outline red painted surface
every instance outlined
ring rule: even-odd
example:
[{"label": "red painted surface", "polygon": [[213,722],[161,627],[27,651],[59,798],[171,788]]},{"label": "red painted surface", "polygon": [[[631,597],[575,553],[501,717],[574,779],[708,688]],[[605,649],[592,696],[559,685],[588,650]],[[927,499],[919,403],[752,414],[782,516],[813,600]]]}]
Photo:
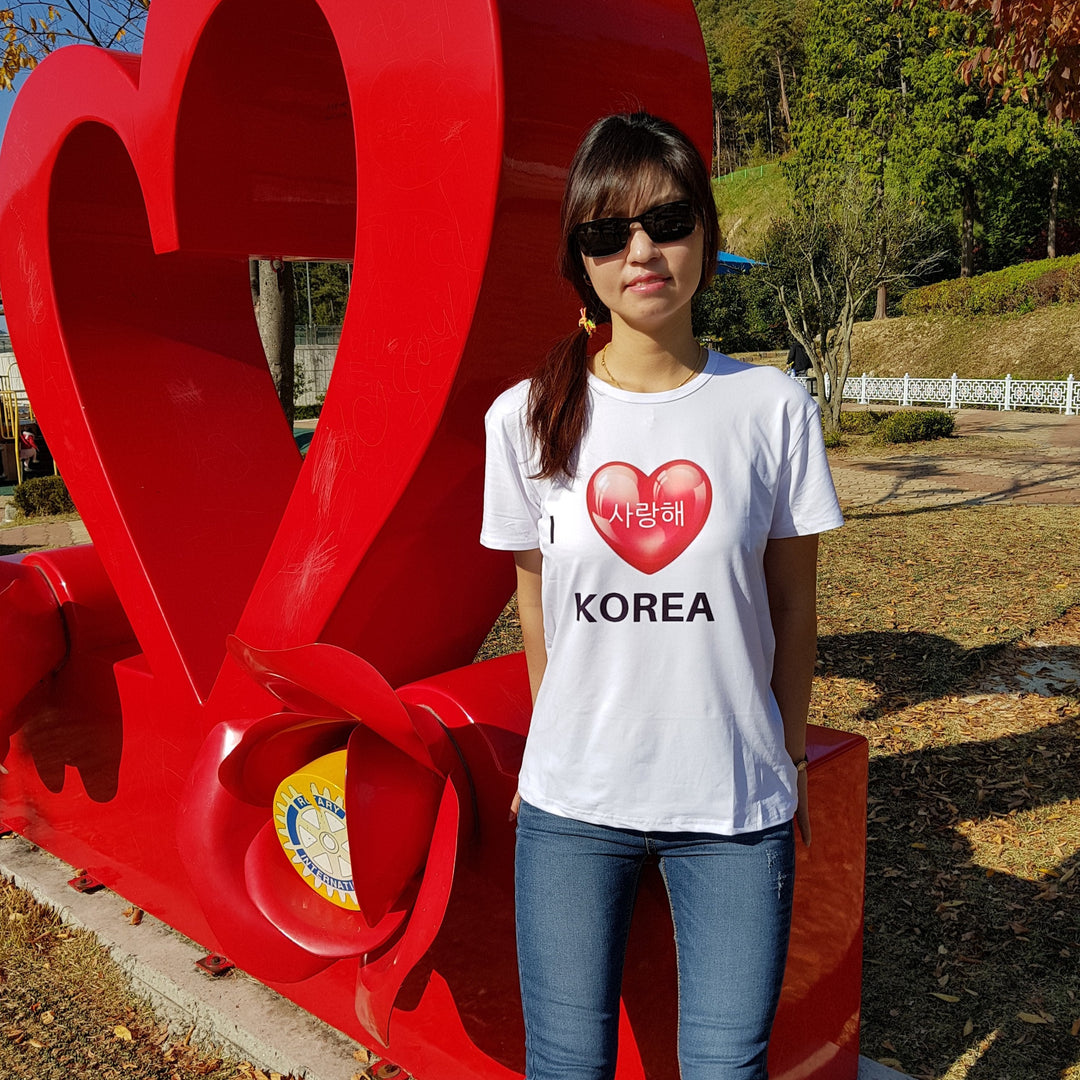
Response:
[{"label": "red painted surface", "polygon": [[[0,625],[25,624],[25,648],[0,660],[0,819],[369,1046],[388,1038],[386,1056],[424,1077],[519,1077],[523,1044],[513,960],[509,802],[528,717],[528,691],[520,657],[464,668],[512,589],[511,560],[479,547],[484,409],[497,393],[529,370],[543,346],[576,323],[576,303],[552,274],[563,173],[580,135],[597,116],[636,102],[683,125],[707,152],[712,116],[703,47],[690,0],[597,0],[589,5],[479,0],[154,0],[142,58],[71,46],[46,59],[18,96],[0,157],[0,271],[11,334],[36,413],[96,545],[0,564]],[[812,855],[801,853],[792,954],[773,1053],[774,1077],[853,1078],[856,1070],[866,758],[862,741],[819,730],[811,746],[815,833]],[[249,255],[354,260],[353,292],[323,417],[303,463],[276,400],[253,318],[246,271]],[[346,801],[361,912],[328,905],[291,870],[272,834],[270,803],[282,776],[330,750],[347,748]],[[620,1079],[675,1076],[673,975],[666,905],[652,881],[636,918],[625,1000]]]}]

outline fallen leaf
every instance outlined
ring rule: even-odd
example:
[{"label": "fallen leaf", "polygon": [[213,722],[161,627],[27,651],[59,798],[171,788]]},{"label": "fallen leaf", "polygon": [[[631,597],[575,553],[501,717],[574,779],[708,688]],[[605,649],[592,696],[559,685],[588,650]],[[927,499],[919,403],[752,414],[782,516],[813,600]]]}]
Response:
[{"label": "fallen leaf", "polygon": [[1070,1030],[1070,1034],[1075,1037],[1080,1035],[1080,1017],[1078,1017],[1073,1023]]},{"label": "fallen leaf", "polygon": [[1024,1022],[1030,1024],[1047,1024],[1052,1021],[1041,1015],[1025,1012],[1020,1012],[1016,1015]]},{"label": "fallen leaf", "polygon": [[959,996],[935,992],[932,992],[931,996],[948,1003],[955,1003],[961,1000]]},{"label": "fallen leaf", "polygon": [[116,1025],[113,1030],[115,1038],[127,1042],[133,1042],[133,1037],[131,1032],[125,1025]]},{"label": "fallen leaf", "polygon": [[974,1028],[973,1022],[971,1018],[969,1018],[964,1025],[963,1034],[964,1037],[970,1036],[973,1032]]},{"label": "fallen leaf", "polygon": [[45,1011],[47,1012],[42,1013],[41,1018],[42,1023],[49,1024],[53,1022],[55,1018],[54,1014],[50,1011]]}]

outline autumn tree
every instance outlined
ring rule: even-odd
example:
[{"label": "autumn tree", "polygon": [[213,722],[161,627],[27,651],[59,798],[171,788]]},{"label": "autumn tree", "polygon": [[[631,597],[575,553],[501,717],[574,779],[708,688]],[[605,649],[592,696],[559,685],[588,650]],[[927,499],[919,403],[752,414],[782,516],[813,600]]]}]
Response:
[{"label": "autumn tree", "polygon": [[976,50],[962,61],[961,72],[968,83],[978,74],[985,88],[1007,100],[1016,90],[1015,76],[1021,81],[1019,92],[1026,101],[1030,92],[1023,78],[1032,76],[1053,119],[1080,120],[1080,0],[943,0],[944,6],[968,16],[972,21],[974,39],[979,23],[989,16],[992,32],[984,42],[973,41]]},{"label": "autumn tree", "polygon": [[887,185],[881,192],[875,183],[853,172],[835,182],[819,182],[798,196],[789,215],[773,221],[757,257],[765,264],[758,272],[777,295],[790,335],[803,346],[810,358],[816,382],[816,393],[826,430],[837,431],[851,359],[851,344],[854,322],[865,314],[880,286],[909,281],[932,270],[940,260],[938,229],[930,222],[916,199]]},{"label": "autumn tree", "polygon": [[120,47],[136,51],[140,48],[149,0],[95,0],[85,3],[76,3],[71,0],[58,0],[54,3],[27,2],[23,0],[9,0],[8,5],[0,11],[0,26],[4,33],[5,51],[0,78],[0,89],[13,89],[13,81],[20,71],[33,68],[44,55],[65,44],[82,43],[105,47]]}]

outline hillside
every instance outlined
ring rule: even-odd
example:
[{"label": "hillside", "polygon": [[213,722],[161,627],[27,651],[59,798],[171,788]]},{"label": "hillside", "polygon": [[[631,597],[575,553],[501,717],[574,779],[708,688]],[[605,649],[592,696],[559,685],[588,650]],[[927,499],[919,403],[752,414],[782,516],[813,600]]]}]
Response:
[{"label": "hillside", "polygon": [[865,372],[901,376],[906,373],[927,377],[950,377],[954,372],[963,377],[994,378],[1010,373],[1015,378],[1055,379],[1072,373],[1080,378],[1080,302],[1047,306],[1023,315],[969,317],[949,316],[908,316],[856,324],[853,340],[852,376]]},{"label": "hillside", "polygon": [[783,213],[791,202],[791,191],[778,163],[774,163],[739,171],[712,183],[720,220],[722,246],[726,251],[752,258],[772,218]]}]

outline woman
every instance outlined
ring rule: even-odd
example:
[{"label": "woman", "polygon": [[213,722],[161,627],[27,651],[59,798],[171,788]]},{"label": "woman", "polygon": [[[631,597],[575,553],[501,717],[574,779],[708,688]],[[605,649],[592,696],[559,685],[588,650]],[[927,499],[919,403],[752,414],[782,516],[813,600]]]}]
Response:
[{"label": "woman", "polygon": [[[642,860],[656,854],[672,905],[679,970],[679,1051],[682,1080],[765,1077],[767,1045],[786,959],[794,865],[793,817],[808,844],[805,729],[816,642],[815,585],[818,532],[841,524],[814,402],[778,370],[742,364],[698,346],[691,331],[691,299],[710,280],[719,241],[708,171],[688,138],[669,122],[639,113],[606,117],[590,129],[572,161],[563,203],[561,269],[584,303],[578,332],[553,349],[535,376],[503,393],[489,410],[483,544],[516,553],[518,604],[535,707],[519,780],[516,870],[518,952],[526,1030],[528,1080],[597,1080],[614,1076],[623,954]],[[611,321],[611,342],[590,358],[587,341],[596,324]]]}]

